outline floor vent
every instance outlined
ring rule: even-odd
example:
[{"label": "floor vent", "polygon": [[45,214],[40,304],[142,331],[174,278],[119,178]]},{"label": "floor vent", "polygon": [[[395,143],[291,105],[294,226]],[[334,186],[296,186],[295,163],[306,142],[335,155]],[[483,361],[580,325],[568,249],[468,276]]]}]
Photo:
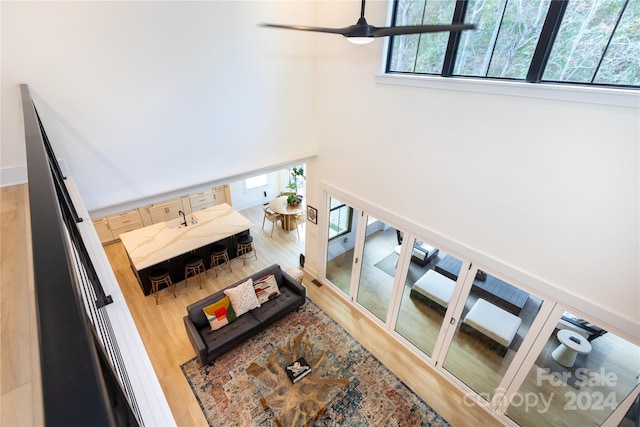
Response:
[{"label": "floor vent", "polygon": [[321,283],[315,279],[314,280],[313,278],[312,283],[318,287],[322,287],[323,286],[322,283]]}]

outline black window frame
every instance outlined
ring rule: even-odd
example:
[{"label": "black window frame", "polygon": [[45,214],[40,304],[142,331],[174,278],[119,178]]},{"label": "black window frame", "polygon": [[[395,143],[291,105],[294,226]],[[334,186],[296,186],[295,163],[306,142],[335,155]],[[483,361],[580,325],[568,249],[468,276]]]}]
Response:
[{"label": "black window frame", "polygon": [[347,222],[347,226],[345,230],[336,234],[336,235],[327,240],[332,241],[344,235],[351,233],[352,229],[353,219],[353,213],[354,209],[342,201],[341,204],[336,206],[332,208],[330,206],[329,215],[329,222],[328,227],[330,231],[331,227],[331,216],[332,212],[345,208],[347,209],[347,216],[348,214]]},{"label": "black window frame", "polygon": [[[543,75],[567,8],[571,0],[551,0],[547,14],[525,78],[521,79],[483,75],[466,76],[453,73],[459,44],[463,32],[450,32],[445,55],[440,74],[415,72],[415,66],[413,71],[394,71],[390,70],[393,55],[394,37],[390,37],[386,54],[385,74],[392,75],[418,75],[465,79],[466,78],[521,82],[585,86],[590,87],[601,87],[623,89],[639,89],[640,85],[605,83],[595,81],[601,64],[605,57],[610,43],[618,27],[631,0],[626,0],[617,17],[613,31],[599,61],[597,68],[589,82],[583,82],[542,79]],[[463,23],[467,12],[469,0],[456,0],[452,23]],[[392,25],[396,25],[396,20],[399,0],[394,0],[392,11]],[[420,52],[418,47],[416,58]],[[490,49],[496,48],[494,44]]]}]

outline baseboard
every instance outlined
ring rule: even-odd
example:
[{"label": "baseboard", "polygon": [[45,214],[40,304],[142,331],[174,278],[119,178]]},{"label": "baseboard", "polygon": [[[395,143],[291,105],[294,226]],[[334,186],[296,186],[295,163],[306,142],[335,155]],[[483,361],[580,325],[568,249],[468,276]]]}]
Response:
[{"label": "baseboard", "polygon": [[5,187],[17,185],[24,184],[28,182],[27,168],[26,165],[22,165],[18,166],[13,166],[0,168],[0,187]]}]

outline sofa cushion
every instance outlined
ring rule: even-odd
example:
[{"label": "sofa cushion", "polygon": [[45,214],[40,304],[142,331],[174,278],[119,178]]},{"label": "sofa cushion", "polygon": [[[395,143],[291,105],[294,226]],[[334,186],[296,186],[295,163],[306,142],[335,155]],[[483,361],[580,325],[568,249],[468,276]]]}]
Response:
[{"label": "sofa cushion", "polygon": [[234,287],[225,289],[224,292],[230,299],[233,308],[237,317],[238,317],[251,310],[260,307],[253,285],[253,281],[250,277],[248,280]]},{"label": "sofa cushion", "polygon": [[263,327],[282,317],[295,309],[301,305],[300,299],[300,295],[287,286],[280,287],[281,295],[265,303],[259,308],[252,311],[251,315],[257,319]]},{"label": "sofa cushion", "polygon": [[190,320],[194,325],[196,329],[200,329],[204,327],[210,327],[207,317],[203,310],[203,308],[216,302],[226,297],[223,291],[219,291],[201,300],[189,305],[187,308],[188,315]]},{"label": "sofa cushion", "polygon": [[254,282],[253,286],[259,303],[262,305],[271,299],[278,297],[281,294],[276,280],[274,275],[270,274]]},{"label": "sofa cushion", "polygon": [[247,338],[255,334],[261,324],[252,316],[247,315],[239,317],[235,321],[220,329],[213,331],[208,327],[204,327],[198,331],[204,342],[211,359],[215,359],[219,356]]},{"label": "sofa cushion", "polygon": [[220,328],[236,320],[236,315],[231,305],[229,297],[225,296],[224,298],[214,303],[203,308],[203,310],[209,322],[212,331]]}]

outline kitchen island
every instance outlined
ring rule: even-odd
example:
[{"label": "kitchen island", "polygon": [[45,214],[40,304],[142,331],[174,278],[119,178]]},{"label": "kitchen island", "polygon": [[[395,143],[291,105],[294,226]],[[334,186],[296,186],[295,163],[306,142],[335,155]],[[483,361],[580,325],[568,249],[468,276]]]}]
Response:
[{"label": "kitchen island", "polygon": [[128,255],[131,266],[145,295],[149,295],[151,288],[149,273],[157,267],[163,267],[169,270],[172,281],[176,283],[184,280],[184,260],[194,254],[202,257],[206,268],[210,268],[211,248],[214,244],[220,244],[226,247],[230,259],[236,257],[237,243],[237,237],[248,234],[252,223],[229,205],[225,203],[198,211],[186,216],[184,221],[182,217],[167,222],[155,224],[125,233],[119,236]]}]

